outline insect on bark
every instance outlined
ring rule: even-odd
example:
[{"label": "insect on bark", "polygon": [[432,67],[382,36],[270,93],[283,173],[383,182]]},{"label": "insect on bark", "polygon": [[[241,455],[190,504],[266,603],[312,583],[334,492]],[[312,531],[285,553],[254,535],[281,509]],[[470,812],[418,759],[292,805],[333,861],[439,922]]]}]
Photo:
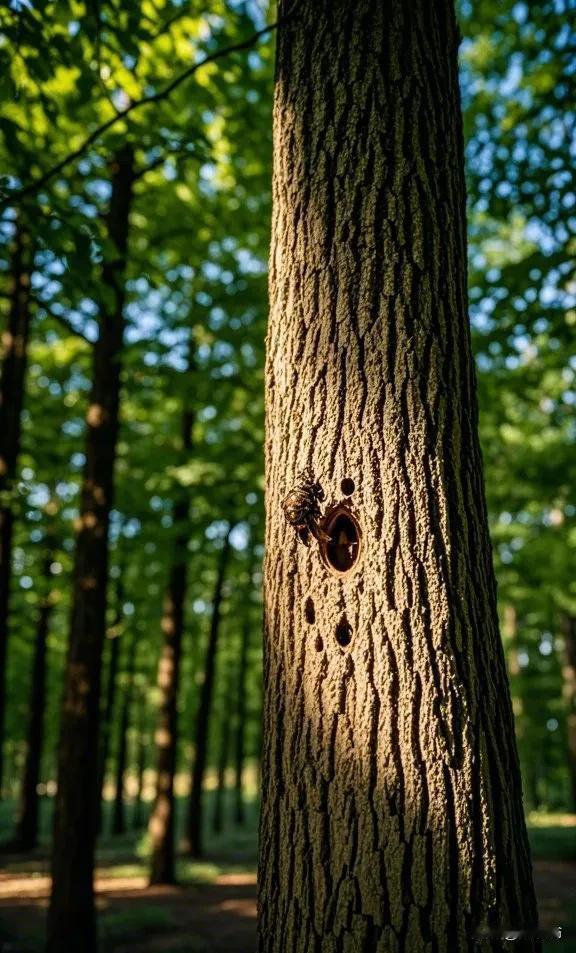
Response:
[{"label": "insect on bark", "polygon": [[296,483],[282,501],[282,508],[287,521],[297,532],[298,537],[304,545],[309,546],[309,537],[310,533],[318,542],[330,539],[319,526],[319,520],[323,517],[319,504],[324,501],[325,495],[319,482],[315,480],[311,467],[308,467],[298,474]]}]

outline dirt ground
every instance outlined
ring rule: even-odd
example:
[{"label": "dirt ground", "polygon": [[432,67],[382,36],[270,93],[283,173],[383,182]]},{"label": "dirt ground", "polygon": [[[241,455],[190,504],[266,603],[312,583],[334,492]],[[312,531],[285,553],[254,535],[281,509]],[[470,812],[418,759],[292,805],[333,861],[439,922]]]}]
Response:
[{"label": "dirt ground", "polygon": [[[146,889],[144,877],[136,876],[119,879],[102,876],[97,881],[101,944],[102,953],[254,953],[256,932],[256,878],[254,873],[221,874],[213,883],[174,888]],[[40,947],[48,896],[49,880],[45,875],[32,876],[28,873],[0,874],[0,953],[34,953]],[[550,928],[565,925],[573,916],[572,911],[576,905],[576,864],[563,861],[536,861],[534,866],[542,927]],[[571,939],[565,933],[562,944],[546,945],[546,949],[556,948],[563,953],[573,949]]]},{"label": "dirt ground", "polygon": [[[144,877],[121,878],[98,878],[97,884],[100,932],[102,953],[212,953],[254,953],[256,931],[256,878],[254,874],[226,874],[218,877],[214,883],[171,888],[147,888]],[[0,875],[0,953],[33,953],[43,932],[50,883],[47,877],[14,876]]]}]

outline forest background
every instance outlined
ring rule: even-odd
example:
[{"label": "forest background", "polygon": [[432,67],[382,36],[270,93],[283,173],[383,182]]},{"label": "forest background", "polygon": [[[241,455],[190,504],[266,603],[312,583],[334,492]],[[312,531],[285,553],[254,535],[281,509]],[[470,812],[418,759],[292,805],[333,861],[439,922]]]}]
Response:
[{"label": "forest background", "polygon": [[[172,0],[13,3],[0,10],[1,112],[0,124],[0,300],[4,330],[0,423],[2,538],[0,641],[6,652],[1,816],[7,862],[0,884],[0,939],[41,944],[46,865],[54,798],[62,685],[74,584],[74,541],[87,465],[85,441],[96,341],[118,332],[113,320],[119,305],[122,319],[114,362],[122,368],[109,563],[102,565],[108,597],[101,700],[101,783],[103,803],[99,864],[113,885],[103,915],[106,953],[122,949],[119,937],[165,936],[173,927],[168,894],[156,905],[136,901],[147,878],[151,838],[145,829],[156,792],[158,719],[170,726],[177,833],[164,838],[187,848],[177,862],[178,879],[220,886],[209,902],[237,904],[232,933],[252,928],[252,873],[255,855],[261,694],[261,570],[263,526],[263,365],[267,302],[274,32],[267,4],[213,0],[209,6]],[[572,0],[461,2],[461,79],[467,158],[470,309],[480,397],[480,425],[502,624],[534,850],[551,861],[576,858],[576,579],[575,423],[576,229],[574,78],[576,55]],[[132,181],[123,251],[114,228],[114,183],[129,151]],[[166,646],[181,659],[166,677]],[[203,806],[201,831],[192,831],[190,818]],[[133,891],[131,905],[116,895]]]}]

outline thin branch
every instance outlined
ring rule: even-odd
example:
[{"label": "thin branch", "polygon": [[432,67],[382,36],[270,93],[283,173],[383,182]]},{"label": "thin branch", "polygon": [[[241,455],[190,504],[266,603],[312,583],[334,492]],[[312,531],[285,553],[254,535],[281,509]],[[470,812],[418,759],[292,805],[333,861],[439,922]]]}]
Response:
[{"label": "thin branch", "polygon": [[277,28],[281,21],[278,20],[253,33],[248,39],[215,51],[190,67],[177,77],[163,89],[156,93],[135,101],[112,117],[97,128],[86,138],[80,146],[46,172],[19,189],[15,190],[0,203],[0,210],[7,208],[17,200],[33,193],[46,184],[60,172],[79,158],[106,132],[120,121],[137,109],[166,99],[178,87],[206,64],[213,62],[230,54],[248,49],[255,45],[260,38]]},{"label": "thin branch", "polygon": [[45,302],[34,296],[33,300],[37,306],[41,309],[51,318],[62,326],[69,333],[82,339],[87,343],[92,346],[96,343],[84,335],[84,333],[73,326],[69,319],[64,316],[53,311],[51,307]]}]

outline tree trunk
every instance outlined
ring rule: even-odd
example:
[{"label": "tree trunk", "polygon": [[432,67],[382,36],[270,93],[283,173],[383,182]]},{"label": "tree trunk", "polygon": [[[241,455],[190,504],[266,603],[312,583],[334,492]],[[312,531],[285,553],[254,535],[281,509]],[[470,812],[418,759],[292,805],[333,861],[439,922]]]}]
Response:
[{"label": "tree trunk", "polygon": [[576,618],[571,616],[565,616],[563,620],[564,654],[562,668],[563,692],[566,708],[568,751],[567,750],[569,780],[570,810],[576,812]]},{"label": "tree trunk", "polygon": [[241,825],[245,824],[245,809],[243,791],[243,778],[245,751],[246,705],[246,681],[248,650],[250,631],[250,622],[248,619],[243,626],[241,648],[238,671],[238,699],[236,735],[235,766],[235,800],[234,815],[236,824]]},{"label": "tree trunk", "polygon": [[103,264],[103,299],[98,340],[94,348],[93,380],[87,417],[86,447],[79,524],[76,547],[70,634],[60,731],[58,766],[58,791],[56,799],[52,863],[52,892],[48,920],[47,952],[53,953],[95,953],[97,947],[93,887],[93,863],[98,814],[98,770],[101,663],[106,617],[108,569],[108,531],[114,484],[114,469],[119,416],[120,380],[124,329],[125,273],[129,220],[134,178],[133,149],[126,144],[113,161],[111,198],[107,224],[110,239],[117,252],[116,257]]},{"label": "tree trunk", "polygon": [[[158,671],[158,685],[161,695],[158,726],[155,739],[157,748],[157,784],[155,802],[149,823],[149,830],[152,847],[150,885],[175,883],[174,822],[174,779],[178,739],[177,704],[187,578],[188,544],[190,531],[189,522],[189,492],[186,488],[178,487],[173,510],[173,521],[176,535],[172,565],[170,569],[162,622],[163,644]],[[188,460],[192,447],[193,414],[186,405],[182,417],[182,458]],[[188,370],[193,371],[193,337],[190,346]]]},{"label": "tree trunk", "polygon": [[116,612],[113,627],[114,632],[109,641],[109,659],[105,700],[101,722],[98,776],[98,811],[97,830],[100,834],[102,827],[103,797],[111,734],[114,717],[120,643],[120,634],[123,618],[123,605],[124,597],[122,575],[120,575],[116,583]]},{"label": "tree trunk", "polygon": [[136,649],[137,645],[136,630],[135,627],[131,639],[127,670],[128,683],[122,697],[122,704],[119,729],[119,742],[116,763],[115,794],[113,807],[112,830],[112,835],[121,835],[126,833],[126,823],[124,793],[124,779],[126,767],[128,744],[128,735],[134,682]]},{"label": "tree trunk", "polygon": [[223,544],[219,560],[212,605],[212,615],[204,668],[204,680],[202,684],[196,717],[194,757],[191,779],[191,790],[188,803],[186,830],[187,838],[187,850],[192,857],[201,857],[203,853],[203,785],[206,766],[210,719],[212,704],[216,659],[220,627],[222,595],[230,548],[229,531]]},{"label": "tree trunk", "polygon": [[144,778],[146,766],[147,741],[146,724],[146,692],[143,688],[140,704],[140,712],[138,734],[137,761],[137,788],[135,800],[132,825],[134,829],[139,830],[144,825],[143,812],[143,800]]},{"label": "tree trunk", "polygon": [[224,695],[224,708],[222,714],[220,729],[220,744],[217,769],[217,784],[214,802],[214,812],[212,822],[214,834],[221,834],[224,826],[224,815],[226,784],[226,770],[228,766],[231,732],[230,718],[227,708],[227,700],[231,697],[233,688],[231,670],[227,674]]},{"label": "tree trunk", "polygon": [[46,591],[41,596],[36,632],[29,706],[29,715],[26,753],[20,798],[20,809],[15,838],[18,851],[33,850],[38,844],[39,814],[39,805],[38,788],[43,750],[44,732],[44,714],[46,702],[46,653],[50,619],[53,607],[53,595],[51,591],[52,573],[51,567],[54,560],[55,542],[53,536],[48,534],[45,541],[46,551],[42,576],[42,581]]},{"label": "tree trunk", "polygon": [[[458,953],[476,949],[476,929],[535,926],[536,911],[508,684],[499,632],[477,427],[477,405],[467,309],[465,191],[457,64],[458,33],[452,1],[301,0],[279,29],[274,117],[274,204],[270,277],[271,309],[267,347],[267,522],[265,584],[265,730],[259,873],[260,953],[427,951]],[[326,493],[322,544],[309,531],[305,547],[285,518],[282,500],[308,465]]]},{"label": "tree trunk", "polygon": [[21,415],[23,407],[26,365],[31,312],[31,272],[33,255],[29,235],[25,229],[17,225],[10,267],[10,278],[9,305],[7,323],[3,336],[2,364],[0,370],[0,793],[3,780],[3,753],[5,706],[5,690],[7,647],[9,631],[9,608],[13,523],[14,519],[11,500],[21,440]]}]

